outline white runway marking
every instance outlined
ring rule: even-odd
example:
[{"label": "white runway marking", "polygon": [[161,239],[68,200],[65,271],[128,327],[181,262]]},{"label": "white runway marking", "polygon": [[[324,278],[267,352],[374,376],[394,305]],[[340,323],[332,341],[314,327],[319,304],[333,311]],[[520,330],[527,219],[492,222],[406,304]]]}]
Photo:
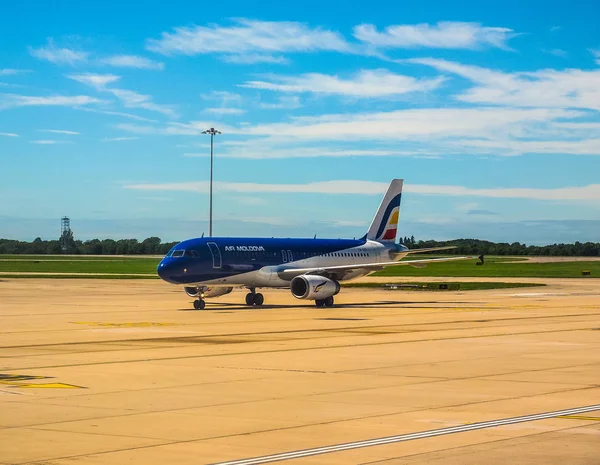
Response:
[{"label": "white runway marking", "polygon": [[458,426],[405,434],[375,439],[340,444],[265,456],[218,463],[214,465],[256,465],[286,460],[354,449],[401,442],[469,431],[544,419],[553,418],[565,415],[571,415],[600,410],[600,404],[538,414],[474,423]]}]

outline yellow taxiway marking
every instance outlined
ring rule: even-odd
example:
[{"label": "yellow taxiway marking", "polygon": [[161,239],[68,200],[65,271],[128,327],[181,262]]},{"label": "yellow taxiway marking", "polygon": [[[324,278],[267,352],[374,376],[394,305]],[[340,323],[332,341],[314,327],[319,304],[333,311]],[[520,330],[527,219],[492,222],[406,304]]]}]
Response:
[{"label": "yellow taxiway marking", "polygon": [[130,327],[128,328],[137,327],[153,327],[170,326],[174,326],[178,323],[158,322],[124,322],[120,323],[102,322],[72,322],[73,324],[77,324],[93,326],[106,327]]},{"label": "yellow taxiway marking", "polygon": [[65,389],[82,388],[84,387],[62,383],[56,383],[52,382],[46,383],[23,383],[26,381],[45,379],[49,379],[51,377],[43,376],[38,376],[14,374],[0,374],[0,384],[23,388],[48,388]]},{"label": "yellow taxiway marking", "polygon": [[13,384],[21,388],[46,388],[67,389],[74,389],[83,388],[80,386],[73,385],[62,383],[42,383],[38,384]]},{"label": "yellow taxiway marking", "polygon": [[589,416],[579,415],[565,415],[558,418],[571,419],[583,420],[594,421],[600,421],[600,417]]}]

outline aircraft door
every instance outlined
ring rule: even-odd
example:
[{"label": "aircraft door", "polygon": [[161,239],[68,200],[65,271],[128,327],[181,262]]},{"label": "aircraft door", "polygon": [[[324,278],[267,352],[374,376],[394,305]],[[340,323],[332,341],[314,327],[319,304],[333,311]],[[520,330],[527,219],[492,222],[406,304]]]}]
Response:
[{"label": "aircraft door", "polygon": [[286,250],[282,250],[281,253],[282,251],[282,257],[283,263],[287,263],[288,262],[288,258]]},{"label": "aircraft door", "polygon": [[293,256],[291,250],[287,250],[287,254],[288,260],[289,262],[293,262]]},{"label": "aircraft door", "polygon": [[215,242],[208,242],[207,245],[211,253],[213,261],[213,268],[218,269],[222,268],[222,259],[219,247],[218,246]]}]

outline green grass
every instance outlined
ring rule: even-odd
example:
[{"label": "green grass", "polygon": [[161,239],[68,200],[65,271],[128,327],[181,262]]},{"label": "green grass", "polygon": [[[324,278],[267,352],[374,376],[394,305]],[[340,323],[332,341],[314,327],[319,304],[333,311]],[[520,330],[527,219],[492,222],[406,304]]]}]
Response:
[{"label": "green grass", "polygon": [[0,272],[35,272],[58,273],[91,273],[114,274],[155,274],[157,266],[161,259],[153,258],[133,258],[133,259],[117,257],[118,258],[99,260],[80,260],[74,259],[49,261],[51,260],[40,260],[33,258],[5,261],[0,260]]},{"label": "green grass", "polygon": [[393,283],[386,283],[381,282],[377,283],[355,283],[343,284],[343,287],[354,288],[372,288],[381,289],[385,285],[400,285],[417,286],[415,287],[404,287],[396,289],[398,290],[439,290],[439,284],[448,284],[448,290],[458,290],[463,291],[496,289],[534,287],[546,286],[545,284],[537,283],[518,283],[496,282],[447,282],[443,283],[421,282]]},{"label": "green grass", "polygon": [[591,270],[591,277],[600,277],[600,261],[578,262],[530,263],[525,261],[513,263],[507,262],[507,257],[486,257],[484,266],[476,266],[477,260],[473,260],[450,262],[433,263],[424,268],[415,268],[407,265],[403,266],[392,266],[376,273],[372,276],[388,277],[392,276],[431,277],[523,277],[546,278],[575,278],[582,277],[581,272],[585,270]]}]

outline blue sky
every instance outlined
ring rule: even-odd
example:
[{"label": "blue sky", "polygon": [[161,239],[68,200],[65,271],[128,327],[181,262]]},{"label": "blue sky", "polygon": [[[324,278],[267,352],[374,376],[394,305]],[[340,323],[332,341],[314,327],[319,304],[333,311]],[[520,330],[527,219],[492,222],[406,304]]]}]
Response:
[{"label": "blue sky", "polygon": [[399,234],[438,239],[465,237],[536,244],[600,240],[600,34],[597,27],[597,2],[440,2],[381,2],[371,9],[360,2],[219,2],[208,7],[199,2],[13,2],[3,5],[0,25],[0,237],[23,239],[58,237],[61,216],[70,215],[76,239],[160,236],[165,241],[201,235],[208,227],[209,138],[200,132],[212,126],[224,132],[215,139],[215,234],[228,235],[351,237],[364,234],[391,178],[406,179]]}]

